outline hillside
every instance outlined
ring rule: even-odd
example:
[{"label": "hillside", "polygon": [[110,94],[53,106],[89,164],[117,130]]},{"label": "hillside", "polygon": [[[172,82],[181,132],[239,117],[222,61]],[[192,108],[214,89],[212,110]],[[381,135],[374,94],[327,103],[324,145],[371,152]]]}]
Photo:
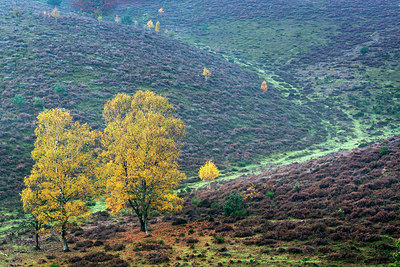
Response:
[{"label": "hillside", "polygon": [[[328,141],[315,148],[333,150],[338,147],[355,147],[362,139],[371,140],[392,136],[399,133],[400,102],[399,98],[400,76],[400,67],[398,63],[400,44],[399,33],[400,9],[398,2],[382,0],[376,1],[363,0],[345,1],[340,0],[330,1],[326,0],[320,1],[283,0],[259,1],[215,0],[206,1],[192,0],[171,0],[166,1],[138,1],[130,8],[124,5],[116,12],[122,16],[128,14],[142,25],[149,19],[159,20],[164,28],[175,31],[176,38],[193,45],[206,49],[220,57],[239,64],[256,73],[276,87],[278,92],[284,97],[321,114],[328,134]],[[161,14],[156,11],[161,7],[166,11]]]},{"label": "hillside", "polygon": [[[34,265],[56,263],[68,266],[108,266],[112,265],[119,266],[159,264],[167,265],[184,264],[226,266],[249,264],[263,266],[267,264],[297,266],[301,265],[374,266],[391,262],[395,239],[400,237],[399,197],[400,183],[400,136],[356,150],[333,154],[319,159],[267,171],[255,176],[244,176],[235,180],[214,183],[211,191],[204,188],[190,192],[181,192],[185,199],[183,212],[176,216],[159,216],[151,220],[151,235],[147,237],[138,231],[138,221],[127,214],[114,218],[104,211],[95,213],[89,223],[70,232],[69,239],[73,252],[60,254],[53,246],[59,246],[58,241],[48,236],[42,240],[43,251],[32,252],[27,246],[33,241],[26,235],[30,232],[22,226],[12,228],[18,235],[7,234],[1,252],[11,256],[1,258],[0,263],[17,262],[21,264],[28,263]],[[251,191],[252,195],[244,200],[244,208],[248,213],[233,217],[225,216],[222,207],[226,196],[235,190],[247,197]],[[5,214],[2,219],[11,220]]]},{"label": "hillside", "polygon": [[[31,167],[29,156],[35,139],[33,133],[35,116],[44,108],[62,107],[71,111],[74,118],[82,122],[88,122],[95,130],[104,128],[101,114],[104,103],[118,92],[134,93],[138,89],[151,90],[168,97],[177,108],[177,113],[187,125],[187,136],[181,164],[188,174],[197,172],[199,166],[208,159],[214,159],[223,170],[227,171],[236,166],[243,166],[268,154],[300,149],[325,140],[327,136],[320,117],[306,106],[296,105],[289,100],[285,100],[272,85],[266,94],[260,88],[262,80],[256,75],[205,51],[190,47],[178,41],[156,33],[108,22],[99,23],[95,20],[70,13],[62,13],[58,20],[44,16],[42,12],[51,8],[38,2],[22,1],[17,3],[1,0],[0,20],[1,26],[0,31],[0,110],[1,114],[0,129],[0,198],[4,198],[20,190],[20,183]],[[213,73],[207,82],[201,74],[205,66]],[[21,94],[25,104],[19,106],[13,103],[14,96]],[[45,105],[34,105],[35,98],[40,98]],[[57,85],[65,88],[65,92],[55,91]]]}]

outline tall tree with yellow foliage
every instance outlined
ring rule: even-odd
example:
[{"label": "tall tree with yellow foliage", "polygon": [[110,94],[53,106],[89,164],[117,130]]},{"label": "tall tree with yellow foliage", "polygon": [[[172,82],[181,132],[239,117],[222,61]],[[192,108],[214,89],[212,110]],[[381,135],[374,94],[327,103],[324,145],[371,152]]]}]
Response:
[{"label": "tall tree with yellow foliage", "polygon": [[44,110],[38,115],[35,133],[37,137],[31,159],[35,161],[31,174],[23,179],[26,187],[21,194],[21,198],[25,210],[33,214],[39,222],[48,224],[60,232],[64,251],[68,251],[68,245],[66,241],[66,233],[71,222],[78,222],[84,220],[91,213],[83,201],[94,194],[93,178],[95,163],[93,149],[95,135],[86,124],[82,125],[74,121],[69,113],[60,109]]},{"label": "tall tree with yellow foliage", "polygon": [[181,210],[183,202],[173,191],[178,185],[180,181],[184,179],[185,175],[179,171],[178,159],[181,153],[180,149],[183,145],[182,140],[185,134],[185,128],[183,122],[174,116],[175,108],[163,97],[148,91],[139,91],[132,97],[125,94],[119,94],[113,99],[106,103],[103,114],[106,124],[103,139],[104,151],[102,155],[103,165],[102,172],[106,185],[108,196],[106,200],[108,209],[115,213],[126,207],[131,208],[138,217],[140,222],[140,230],[148,233],[148,219],[152,210],[167,211],[177,211]]},{"label": "tall tree with yellow foliage", "polygon": [[219,171],[213,161],[210,160],[206,162],[206,164],[201,167],[199,171],[199,178],[204,181],[208,181],[208,186],[210,190],[210,185],[212,180],[219,176]]}]

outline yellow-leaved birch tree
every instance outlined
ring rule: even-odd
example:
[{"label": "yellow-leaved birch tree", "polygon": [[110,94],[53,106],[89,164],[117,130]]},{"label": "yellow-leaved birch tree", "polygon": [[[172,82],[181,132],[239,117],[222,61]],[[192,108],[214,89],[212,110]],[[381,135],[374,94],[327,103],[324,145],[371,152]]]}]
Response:
[{"label": "yellow-leaved birch tree", "polygon": [[175,108],[163,97],[148,91],[139,91],[132,97],[125,94],[119,94],[113,99],[106,103],[103,114],[106,124],[103,139],[104,151],[102,155],[103,165],[102,172],[106,185],[108,196],[106,200],[108,209],[115,213],[126,207],[131,208],[140,220],[140,230],[148,234],[148,219],[153,210],[165,211],[177,211],[181,210],[183,202],[173,191],[184,178],[185,174],[179,171],[178,159],[181,153],[180,149],[183,144],[182,140],[185,134],[185,127],[183,121],[174,116]]},{"label": "yellow-leaved birch tree", "polygon": [[200,170],[199,171],[199,178],[204,181],[207,181],[209,189],[210,189],[210,187],[211,181],[212,181],[217,177],[219,176],[219,171],[213,161],[209,160],[210,161],[207,161],[205,165],[201,166]]},{"label": "yellow-leaved birch tree", "polygon": [[93,176],[96,162],[93,148],[96,135],[86,124],[82,125],[78,122],[74,122],[69,112],[58,109],[42,111],[37,118],[37,126],[35,133],[37,137],[32,154],[32,158],[35,162],[30,175],[25,178],[24,182],[26,187],[21,194],[21,198],[25,210],[33,214],[39,222],[47,224],[60,232],[64,251],[69,251],[66,239],[67,230],[71,222],[78,222],[87,218],[91,212],[83,201],[94,194],[94,185]]}]

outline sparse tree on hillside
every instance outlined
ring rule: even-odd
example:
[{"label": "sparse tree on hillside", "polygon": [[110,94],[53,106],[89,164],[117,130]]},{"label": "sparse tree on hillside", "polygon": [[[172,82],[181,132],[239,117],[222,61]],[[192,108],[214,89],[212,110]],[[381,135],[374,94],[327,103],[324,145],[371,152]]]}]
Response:
[{"label": "sparse tree on hillside", "polygon": [[157,11],[161,14],[165,12],[164,11],[163,8],[161,8]]},{"label": "sparse tree on hillside", "polygon": [[101,15],[97,17],[97,19],[99,23],[99,26],[102,21],[103,17]]},{"label": "sparse tree on hillside", "polygon": [[261,89],[265,92],[267,92],[267,90],[268,90],[266,81],[264,80],[261,85]]},{"label": "sparse tree on hillside", "polygon": [[153,21],[151,20],[149,20],[146,25],[148,29],[151,29],[155,27]]},{"label": "sparse tree on hillside", "polygon": [[37,137],[34,150],[32,152],[32,158],[35,162],[30,175],[26,177],[24,181],[26,188],[22,191],[21,196],[25,210],[36,216],[38,222],[48,224],[61,233],[63,250],[68,252],[68,245],[66,239],[66,232],[70,223],[84,220],[91,213],[83,201],[94,194],[93,177],[95,162],[91,148],[94,144],[95,135],[86,124],[82,125],[73,121],[69,113],[60,109],[53,110],[46,110],[39,114],[35,133]]},{"label": "sparse tree on hillside", "polygon": [[204,67],[202,76],[203,75],[205,78],[206,82],[211,75],[211,72],[206,68]]},{"label": "sparse tree on hillside", "polygon": [[158,20],[155,27],[155,31],[157,32],[160,32],[160,23]]},{"label": "sparse tree on hillside", "polygon": [[115,20],[116,23],[120,23],[121,21],[120,17],[117,15],[116,15],[114,20]]},{"label": "sparse tree on hillside", "polygon": [[56,6],[52,11],[51,14],[51,16],[57,20],[58,20],[58,19],[60,16],[60,14]]},{"label": "sparse tree on hillside", "polygon": [[210,160],[211,161],[207,161],[206,164],[201,167],[199,171],[199,175],[200,179],[204,181],[208,181],[208,187],[210,190],[211,186],[210,188],[211,181],[212,181],[217,177],[219,176],[219,171],[214,162]]},{"label": "sparse tree on hillside", "polygon": [[147,224],[151,211],[156,210],[177,211],[181,210],[183,201],[173,191],[185,175],[178,170],[178,160],[185,130],[183,122],[174,116],[174,107],[163,97],[148,91],[138,91],[133,97],[123,94],[119,94],[105,105],[103,114],[106,124],[103,139],[104,150],[102,157],[104,164],[102,170],[103,178],[106,182],[106,190],[108,194],[107,207],[114,213],[126,207],[132,208],[133,212],[138,216],[140,223],[140,230],[148,233]]}]

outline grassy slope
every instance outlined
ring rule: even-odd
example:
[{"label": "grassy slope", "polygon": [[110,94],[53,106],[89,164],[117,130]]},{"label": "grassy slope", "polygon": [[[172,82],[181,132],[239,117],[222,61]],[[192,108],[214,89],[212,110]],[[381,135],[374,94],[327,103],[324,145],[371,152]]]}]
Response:
[{"label": "grassy slope", "polygon": [[[77,120],[88,123],[96,129],[102,129],[101,110],[106,100],[110,99],[118,92],[134,93],[138,89],[152,90],[168,97],[177,108],[177,113],[186,123],[188,129],[182,164],[186,172],[193,174],[206,159],[214,159],[225,172],[257,160],[270,153],[300,149],[326,140],[326,133],[318,113],[300,105],[295,105],[289,100],[283,99],[278,90],[272,86],[267,94],[258,89],[262,80],[256,75],[209,53],[185,45],[163,35],[113,23],[105,22],[99,25],[96,20],[71,14],[61,11],[61,17],[57,22],[53,19],[43,17],[42,12],[52,8],[33,1],[18,2],[23,15],[13,16],[14,5],[8,1],[2,0],[0,38],[0,94],[0,107],[2,115],[0,126],[0,173],[1,197],[5,198],[19,190],[22,177],[28,173],[32,163],[28,158],[34,142],[33,130],[35,117],[42,109],[33,107],[34,98],[39,97],[44,101],[44,108],[62,107],[70,110]],[[18,93],[25,98],[25,105],[21,108],[15,107],[10,100]],[[56,95],[53,89],[56,84],[65,84],[66,94]],[[212,77],[206,82],[201,75],[203,67],[208,67],[212,72]]]},{"label": "grassy slope", "polygon": [[[400,86],[398,58],[399,41],[398,26],[399,7],[397,2],[379,1],[320,1],[316,2],[292,1],[209,1],[187,0],[185,1],[159,1],[143,2],[127,11],[122,7],[117,13],[122,14],[126,12],[143,25],[148,19],[159,20],[165,28],[176,31],[177,38],[189,43],[208,50],[237,63],[257,73],[271,85],[275,86],[281,94],[294,102],[320,112],[325,122],[326,129],[329,134],[327,142],[310,148],[306,151],[292,152],[289,156],[306,153],[318,156],[342,149],[347,149],[355,147],[365,140],[372,141],[385,138],[399,133],[400,102],[398,92]],[[282,153],[272,154],[265,157],[265,162],[286,161],[288,157]],[[369,47],[370,52],[364,55],[359,54],[362,46]],[[156,13],[159,7],[163,7],[166,13],[160,14]]]}]

